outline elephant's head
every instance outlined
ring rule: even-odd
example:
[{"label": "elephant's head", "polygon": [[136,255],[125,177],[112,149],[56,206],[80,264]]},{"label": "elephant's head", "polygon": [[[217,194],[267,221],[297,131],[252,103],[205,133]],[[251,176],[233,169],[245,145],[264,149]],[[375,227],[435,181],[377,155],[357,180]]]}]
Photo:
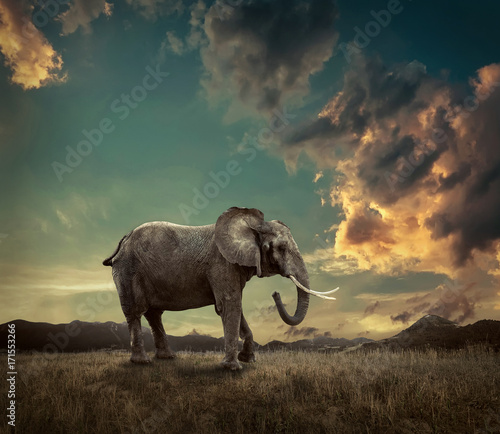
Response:
[{"label": "elephant's head", "polygon": [[257,276],[262,277],[272,276],[278,274],[292,280],[297,288],[298,298],[297,307],[293,317],[287,312],[278,293],[274,291],[273,296],[280,316],[286,324],[294,326],[302,322],[307,312],[309,303],[309,294],[329,299],[335,299],[324,295],[336,291],[321,293],[309,290],[309,279],[307,270],[297,245],[288,227],[283,223],[277,220],[265,221],[263,213],[256,209],[232,207],[222,214],[217,221],[215,229],[215,241],[220,252],[225,259],[232,263],[248,267],[255,267]]}]

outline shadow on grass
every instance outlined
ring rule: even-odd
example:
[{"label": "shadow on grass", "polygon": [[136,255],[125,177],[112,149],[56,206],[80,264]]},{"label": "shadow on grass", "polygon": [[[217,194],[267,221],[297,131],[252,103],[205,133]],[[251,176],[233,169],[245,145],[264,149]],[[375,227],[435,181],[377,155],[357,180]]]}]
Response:
[{"label": "shadow on grass", "polygon": [[239,378],[244,376],[249,372],[253,371],[255,368],[254,364],[242,364],[243,368],[241,370],[233,371],[224,368],[218,364],[211,366],[201,366],[184,364],[175,366],[175,373],[180,376],[198,376],[216,378]]},{"label": "shadow on grass", "polygon": [[222,378],[238,378],[243,376],[249,372],[253,372],[256,368],[256,363],[241,363],[243,369],[234,371],[223,368],[220,363],[224,355],[221,353],[220,360],[213,360],[213,357],[207,356],[205,360],[202,355],[196,355],[194,358],[189,355],[172,359],[158,359],[151,356],[151,363],[143,364],[132,363],[128,359],[120,362],[118,368],[132,375],[143,372],[160,373],[166,376],[181,377],[179,378],[190,377]]}]

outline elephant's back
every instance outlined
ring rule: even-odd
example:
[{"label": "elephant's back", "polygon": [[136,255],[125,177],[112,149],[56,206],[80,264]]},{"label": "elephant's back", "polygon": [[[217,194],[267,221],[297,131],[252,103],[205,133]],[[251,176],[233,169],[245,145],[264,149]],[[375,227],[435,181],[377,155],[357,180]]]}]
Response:
[{"label": "elephant's back", "polygon": [[160,246],[161,247],[171,249],[176,248],[180,248],[184,251],[202,248],[213,238],[215,231],[215,225],[199,226],[189,226],[161,221],[155,221],[142,224],[132,231],[130,238],[136,248],[139,246],[146,250]]},{"label": "elephant's back", "polygon": [[201,226],[185,226],[159,221],[146,223],[134,229],[124,244],[123,254],[134,261],[136,271],[149,276],[164,275],[165,270],[170,270],[170,275],[175,277],[179,273],[197,273],[201,270],[200,266],[210,255],[213,243],[215,225]]}]

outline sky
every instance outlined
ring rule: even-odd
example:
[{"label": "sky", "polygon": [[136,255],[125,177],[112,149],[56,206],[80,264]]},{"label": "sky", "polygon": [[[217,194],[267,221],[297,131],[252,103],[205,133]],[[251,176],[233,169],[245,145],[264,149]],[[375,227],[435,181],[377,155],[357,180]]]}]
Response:
[{"label": "sky", "polygon": [[[497,24],[500,8],[497,1],[461,2],[286,0],[222,0],[212,1],[147,0],[0,0],[0,173],[1,183],[0,234],[0,323],[16,319],[60,323],[73,321],[124,321],[110,271],[101,261],[112,253],[121,237],[144,222],[161,220],[190,225],[212,224],[231,205],[261,209],[267,220],[278,219],[289,225],[309,269],[312,290],[326,291],[339,286],[336,302],[313,298],[307,318],[297,327],[286,326],[277,315],[271,293],[277,289],[288,306],[295,305],[296,292],[292,282],[279,276],[251,280],[244,289],[243,308],[256,341],[293,340],[318,336],[385,338],[393,335],[426,314],[436,314],[464,325],[483,319],[500,319],[500,109],[500,28]],[[163,313],[167,334],[199,333],[222,337],[222,323],[211,306],[196,310]]]}]

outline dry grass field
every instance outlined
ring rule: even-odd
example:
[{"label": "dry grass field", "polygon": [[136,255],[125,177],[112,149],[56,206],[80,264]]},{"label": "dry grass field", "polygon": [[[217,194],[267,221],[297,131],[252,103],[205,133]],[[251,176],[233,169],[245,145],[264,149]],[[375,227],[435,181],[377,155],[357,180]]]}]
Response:
[{"label": "dry grass field", "polygon": [[[290,352],[260,353],[256,364],[246,365],[241,372],[226,372],[217,367],[221,354],[181,353],[175,361],[154,360],[148,367],[129,364],[127,353],[80,353],[55,355],[48,363],[42,355],[18,354],[17,359],[18,372],[16,433],[316,433],[466,433],[500,432],[500,354],[481,348],[470,348],[465,350],[450,352],[435,351],[394,353],[380,350],[365,354],[356,352],[329,354]],[[1,393],[1,408],[7,408],[6,393]],[[7,432],[4,415],[3,431]]]}]

